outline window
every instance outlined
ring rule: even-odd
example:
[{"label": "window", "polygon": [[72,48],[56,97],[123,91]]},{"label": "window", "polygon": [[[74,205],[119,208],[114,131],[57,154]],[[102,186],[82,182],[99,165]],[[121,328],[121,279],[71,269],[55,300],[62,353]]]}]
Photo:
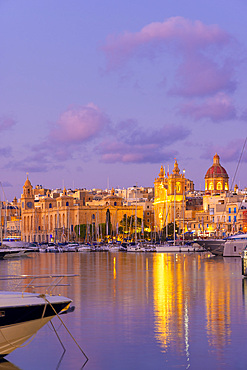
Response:
[{"label": "window", "polygon": [[149,216],[149,212],[147,212],[147,216]]},{"label": "window", "polygon": [[234,216],[234,222],[238,221],[236,220],[236,216]]},{"label": "window", "polygon": [[234,252],[236,252],[236,246],[234,246]]},{"label": "window", "polygon": [[217,185],[217,190],[222,190],[222,186],[221,182],[218,182]]},{"label": "window", "polygon": [[229,216],[228,221],[231,222],[231,216]]},{"label": "window", "polygon": [[231,208],[229,208],[229,213],[231,213]]},{"label": "window", "polygon": [[92,218],[94,221],[95,219],[95,215],[93,213]]},{"label": "window", "polygon": [[234,213],[236,213],[236,207],[234,207]]},{"label": "window", "polygon": [[66,202],[66,206],[69,206],[69,202]]},{"label": "window", "polygon": [[50,202],[49,204],[49,208],[52,208],[52,204]]},{"label": "window", "polygon": [[114,206],[117,206],[117,202],[114,202]]}]

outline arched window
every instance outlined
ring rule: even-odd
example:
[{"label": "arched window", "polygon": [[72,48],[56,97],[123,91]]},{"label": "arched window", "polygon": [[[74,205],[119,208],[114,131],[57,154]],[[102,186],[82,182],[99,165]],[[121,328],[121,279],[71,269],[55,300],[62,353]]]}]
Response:
[{"label": "arched window", "polygon": [[92,218],[94,221],[95,219],[95,215],[93,213]]},{"label": "arched window", "polygon": [[66,202],[66,206],[69,206],[69,202]]},{"label": "arched window", "polygon": [[117,202],[114,202],[114,206],[117,206]]},{"label": "arched window", "polygon": [[210,182],[209,186],[209,190],[214,190],[213,182]]},{"label": "arched window", "polygon": [[217,190],[222,190],[222,183],[221,182],[217,182]]},{"label": "arched window", "polygon": [[49,208],[52,208],[52,204],[50,202],[49,204]]}]

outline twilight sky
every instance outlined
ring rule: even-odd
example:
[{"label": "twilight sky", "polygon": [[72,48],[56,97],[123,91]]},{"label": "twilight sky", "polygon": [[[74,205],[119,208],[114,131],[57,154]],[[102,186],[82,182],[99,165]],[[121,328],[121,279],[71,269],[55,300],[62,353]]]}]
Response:
[{"label": "twilight sky", "polygon": [[[185,176],[194,181],[196,189],[204,189],[204,177],[215,153],[219,154],[221,163],[230,176],[230,186],[234,176],[247,132],[247,4],[246,0],[91,0],[0,0],[0,160],[0,180],[7,200],[20,196],[27,172],[33,186],[40,184],[48,188],[66,187],[95,188],[139,186],[152,186],[162,164],[171,171],[176,157],[181,171],[185,169]],[[247,187],[247,147],[244,153],[234,182],[242,188]]]}]

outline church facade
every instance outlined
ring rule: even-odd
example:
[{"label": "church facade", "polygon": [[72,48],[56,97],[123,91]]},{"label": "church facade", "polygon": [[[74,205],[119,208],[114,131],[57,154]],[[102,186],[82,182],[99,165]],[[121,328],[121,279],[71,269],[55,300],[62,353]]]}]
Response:
[{"label": "church facade", "polygon": [[174,220],[179,220],[179,222],[182,222],[186,207],[186,193],[194,190],[194,185],[192,181],[185,178],[185,174],[180,172],[177,161],[176,159],[174,165],[173,171],[170,175],[168,171],[166,174],[162,165],[161,167],[159,175],[154,182],[154,205],[155,223],[155,227],[156,231],[161,231],[163,227],[167,224],[174,222]]}]

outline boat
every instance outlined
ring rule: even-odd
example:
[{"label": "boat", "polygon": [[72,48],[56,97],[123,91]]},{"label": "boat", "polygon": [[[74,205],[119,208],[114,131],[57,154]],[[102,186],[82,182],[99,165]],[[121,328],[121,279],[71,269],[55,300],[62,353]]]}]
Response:
[{"label": "boat", "polygon": [[201,247],[208,251],[209,251],[213,254],[218,256],[222,256],[223,254],[224,247],[226,240],[227,239],[197,239],[199,240],[195,240],[195,243],[199,244]]},{"label": "boat", "polygon": [[80,246],[79,244],[78,250],[77,248],[78,252],[86,252],[91,251],[91,246],[90,245],[82,244]]},{"label": "boat", "polygon": [[142,244],[137,243],[139,244],[129,245],[127,247],[127,252],[143,252],[146,250],[140,245]]},{"label": "boat", "polygon": [[247,234],[237,234],[239,235],[234,235],[230,237],[225,241],[224,246],[223,253],[223,257],[241,257],[242,253],[245,249],[247,246]]},{"label": "boat", "polygon": [[64,312],[68,312],[72,299],[58,295],[34,293],[25,292],[27,287],[34,287],[33,282],[35,279],[46,278],[53,278],[57,282],[50,284],[51,291],[55,286],[59,286],[62,277],[77,276],[68,274],[68,275],[49,275],[38,276],[26,275],[5,277],[1,277],[0,280],[31,279],[28,285],[26,285],[24,290],[19,292],[11,291],[0,291],[0,358],[4,357],[16,349],[19,348],[36,333],[41,328],[55,316]]},{"label": "boat", "polygon": [[1,248],[0,249],[0,259],[14,258],[19,257],[27,256],[28,254],[33,252],[33,250],[26,248],[11,248],[5,247]]},{"label": "boat", "polygon": [[203,248],[199,247],[201,246],[187,245],[174,245],[170,244],[166,243],[168,244],[158,245],[156,247],[156,252],[198,252],[203,251]]},{"label": "boat", "polygon": [[[195,242],[213,254],[217,256],[240,256],[241,253],[244,247],[244,240],[247,241],[247,234],[242,233],[238,234],[232,235],[224,239],[201,239],[195,240]],[[233,242],[236,241],[236,243]]]}]

